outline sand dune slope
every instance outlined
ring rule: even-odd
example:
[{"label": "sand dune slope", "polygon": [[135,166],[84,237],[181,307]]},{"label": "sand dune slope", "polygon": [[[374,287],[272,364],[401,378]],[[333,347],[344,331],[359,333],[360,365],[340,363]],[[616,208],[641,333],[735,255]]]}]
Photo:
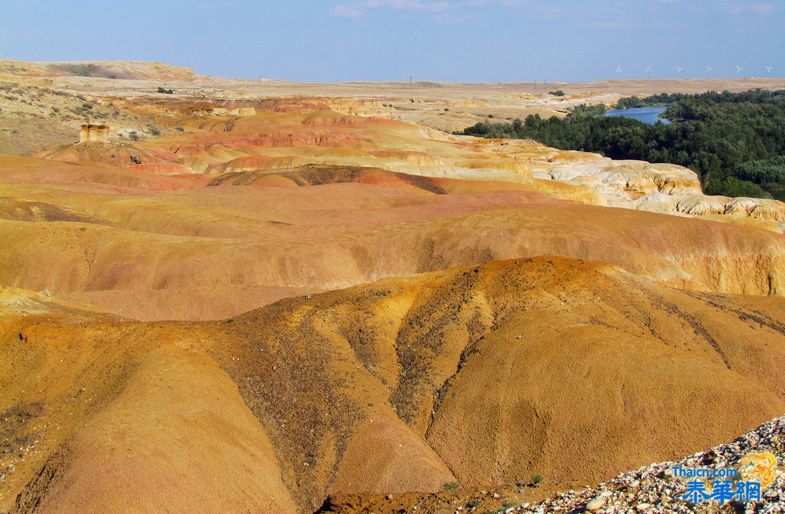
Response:
[{"label": "sand dune slope", "polygon": [[224,322],[140,323],[49,305],[2,318],[0,404],[10,440],[25,441],[21,454],[5,455],[3,465],[9,466],[0,507],[25,511],[36,505],[47,510],[87,501],[99,510],[249,510],[267,512],[314,511],[329,494],[439,490],[445,482],[457,481],[469,488],[509,483],[538,471],[553,480],[597,481],[633,467],[695,451],[734,437],[785,410],[785,330],[784,299],[707,294],[667,288],[611,265],[571,259],[543,257],[446,270],[280,302]]},{"label": "sand dune slope", "polygon": [[285,297],[356,285],[389,276],[401,276],[488,261],[550,254],[604,261],[666,285],[712,292],[771,295],[785,294],[785,235],[749,226],[726,224],[653,213],[588,205],[555,199],[513,182],[448,179],[397,173],[375,168],[336,166],[309,166],[285,170],[232,173],[215,178],[143,175],[96,163],[69,164],[26,158],[0,157],[0,194],[0,235],[5,245],[0,257],[0,284],[38,291],[46,290],[62,298],[98,306],[135,319],[213,319],[232,316]]}]

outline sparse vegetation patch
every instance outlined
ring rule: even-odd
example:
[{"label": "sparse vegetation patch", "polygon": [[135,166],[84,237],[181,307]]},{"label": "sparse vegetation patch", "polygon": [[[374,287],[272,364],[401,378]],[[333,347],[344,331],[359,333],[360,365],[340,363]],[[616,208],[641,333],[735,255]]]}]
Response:
[{"label": "sparse vegetation patch", "polygon": [[443,484],[442,489],[446,491],[455,490],[459,488],[460,484],[456,481],[451,481]]}]

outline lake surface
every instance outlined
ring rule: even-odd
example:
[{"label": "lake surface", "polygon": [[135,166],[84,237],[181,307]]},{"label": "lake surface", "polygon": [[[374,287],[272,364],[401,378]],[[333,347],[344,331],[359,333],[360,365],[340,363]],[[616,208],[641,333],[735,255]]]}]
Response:
[{"label": "lake surface", "polygon": [[655,106],[653,107],[645,107],[616,110],[606,112],[605,116],[612,117],[625,117],[637,120],[647,124],[656,124],[657,120],[667,124],[671,123],[669,120],[659,117],[665,112],[668,107],[660,106]]},{"label": "lake surface", "polygon": [[765,189],[772,195],[772,198],[785,202],[785,186],[770,186]]}]

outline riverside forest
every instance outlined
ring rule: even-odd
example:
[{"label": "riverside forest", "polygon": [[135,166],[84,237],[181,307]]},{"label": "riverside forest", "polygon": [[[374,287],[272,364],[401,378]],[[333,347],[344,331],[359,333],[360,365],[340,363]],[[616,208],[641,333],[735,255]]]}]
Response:
[{"label": "riverside forest", "polygon": [[605,117],[605,105],[579,105],[564,118],[530,115],[524,120],[516,119],[511,124],[482,122],[468,128],[459,134],[493,138],[532,139],[551,147],[599,153],[614,159],[627,159],[682,165],[698,173],[705,193],[715,195],[785,199],[785,90],[773,91],[753,90],[741,93],[713,92],[698,94],[658,94],[646,98],[628,97],[619,100],[615,108],[620,109],[657,105],[668,106],[662,117],[672,122],[650,125],[625,117]]}]

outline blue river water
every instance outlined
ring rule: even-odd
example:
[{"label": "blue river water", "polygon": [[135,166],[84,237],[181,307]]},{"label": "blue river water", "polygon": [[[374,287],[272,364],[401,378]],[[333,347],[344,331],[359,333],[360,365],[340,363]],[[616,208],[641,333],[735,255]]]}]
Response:
[{"label": "blue river water", "polygon": [[645,107],[616,110],[606,112],[605,116],[614,117],[625,117],[637,120],[647,124],[656,124],[657,120],[667,124],[672,123],[668,120],[660,117],[668,107],[660,106],[655,106],[653,107]]}]

